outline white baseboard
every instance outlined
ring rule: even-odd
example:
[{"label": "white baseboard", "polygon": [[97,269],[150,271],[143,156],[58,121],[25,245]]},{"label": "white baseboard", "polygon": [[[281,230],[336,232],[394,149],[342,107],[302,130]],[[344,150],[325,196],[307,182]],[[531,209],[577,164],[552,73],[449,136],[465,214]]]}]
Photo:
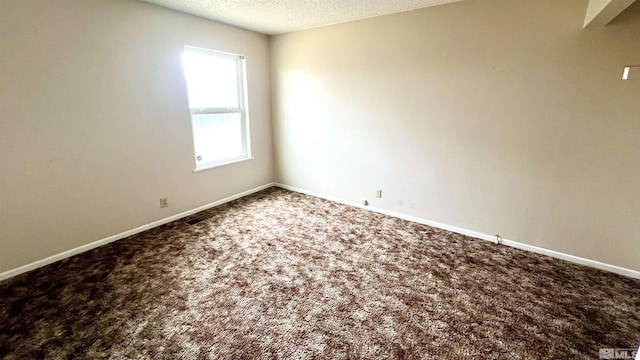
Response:
[{"label": "white baseboard", "polygon": [[214,202],[206,204],[197,208],[180,213],[130,230],[71,249],[63,252],[2,273],[0,273],[0,281],[13,277],[18,275],[50,264],[107,244],[130,236],[144,231],[173,221],[196,213],[231,201],[254,193],[266,189],[275,185],[274,183],[269,183],[237,194],[236,194]]},{"label": "white baseboard", "polygon": [[[7,279],[44,266],[130,236],[190,215],[211,208],[274,186],[344,204],[430,226],[446,230],[476,238],[493,242],[495,241],[495,236],[485,234],[461,228],[419,218],[379,208],[368,206],[363,206],[356,202],[352,202],[280,183],[269,183],[193,209],[102,239],[63,252],[2,273],[0,273],[0,281]],[[633,278],[640,279],[640,271],[633,270],[580,257],[530,245],[503,238],[502,243],[512,247],[584,265],[622,275]]]},{"label": "white baseboard", "polygon": [[[480,239],[495,242],[496,238],[495,236],[448,225],[411,216],[380,208],[369,206],[364,206],[356,202],[348,201],[283,184],[274,182],[274,186],[340,203],[383,214],[422,224],[442,229]],[[609,264],[564,253],[535,246],[526,244],[511,240],[502,239],[502,244],[516,248],[552,257],[614,273],[633,278],[640,279],[640,271],[633,270]]]}]

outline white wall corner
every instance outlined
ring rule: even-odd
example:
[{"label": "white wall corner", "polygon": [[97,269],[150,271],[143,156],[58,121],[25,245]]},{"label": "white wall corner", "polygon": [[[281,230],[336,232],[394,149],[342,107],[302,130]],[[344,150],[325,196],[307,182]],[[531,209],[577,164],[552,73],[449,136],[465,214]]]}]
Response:
[{"label": "white wall corner", "polygon": [[602,27],[606,25],[619,15],[619,14],[637,0],[589,0],[583,26],[583,28],[590,27],[595,27],[599,26]]}]

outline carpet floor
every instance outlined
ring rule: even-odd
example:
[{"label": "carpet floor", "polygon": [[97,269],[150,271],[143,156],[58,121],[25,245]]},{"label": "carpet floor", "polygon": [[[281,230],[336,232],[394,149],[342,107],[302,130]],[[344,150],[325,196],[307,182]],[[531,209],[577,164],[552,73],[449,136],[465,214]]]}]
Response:
[{"label": "carpet floor", "polygon": [[[602,348],[637,348],[640,341],[640,281],[617,275],[297,193],[271,188],[182,220],[176,221],[24,274],[0,283],[0,359],[460,359],[597,359]],[[211,216],[191,226],[184,221]]]}]

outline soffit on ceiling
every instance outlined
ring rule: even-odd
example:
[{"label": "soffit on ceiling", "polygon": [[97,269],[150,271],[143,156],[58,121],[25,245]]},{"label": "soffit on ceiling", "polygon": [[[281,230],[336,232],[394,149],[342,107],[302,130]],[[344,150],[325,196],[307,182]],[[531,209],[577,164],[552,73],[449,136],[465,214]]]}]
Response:
[{"label": "soffit on ceiling", "polygon": [[272,35],[378,16],[455,2],[462,0],[309,0],[266,0],[262,1],[252,0],[141,0],[143,1],[179,11],[266,34]]}]

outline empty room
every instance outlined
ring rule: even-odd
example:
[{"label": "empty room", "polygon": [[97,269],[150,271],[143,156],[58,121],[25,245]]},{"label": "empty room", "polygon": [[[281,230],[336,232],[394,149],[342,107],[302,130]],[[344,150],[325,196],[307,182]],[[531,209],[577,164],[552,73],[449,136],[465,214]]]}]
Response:
[{"label": "empty room", "polygon": [[0,11],[0,359],[640,359],[640,41],[640,0],[400,0],[396,1],[82,0],[1,0]]}]

